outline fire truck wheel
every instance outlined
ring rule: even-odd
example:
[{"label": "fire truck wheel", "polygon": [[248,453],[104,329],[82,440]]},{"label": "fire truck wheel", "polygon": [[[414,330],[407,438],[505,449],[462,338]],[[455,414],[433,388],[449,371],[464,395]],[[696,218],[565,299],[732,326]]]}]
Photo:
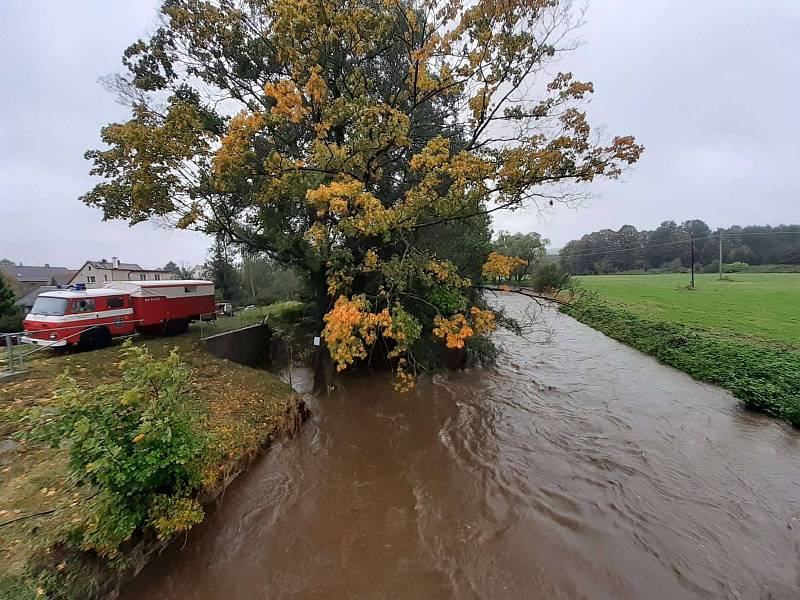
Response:
[{"label": "fire truck wheel", "polygon": [[181,319],[177,319],[169,320],[166,325],[166,335],[171,336],[180,335],[185,333],[188,331],[189,323],[187,318],[183,318]]},{"label": "fire truck wheel", "polygon": [[98,329],[93,329],[82,333],[78,344],[79,350],[94,350],[108,346],[111,342],[111,336],[108,330],[104,328],[100,328]]}]

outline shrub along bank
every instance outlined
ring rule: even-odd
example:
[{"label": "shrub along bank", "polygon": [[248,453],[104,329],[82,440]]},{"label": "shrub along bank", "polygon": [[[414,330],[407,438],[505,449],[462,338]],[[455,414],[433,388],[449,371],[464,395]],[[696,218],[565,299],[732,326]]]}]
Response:
[{"label": "shrub along bank", "polygon": [[800,428],[800,353],[735,339],[679,324],[661,321],[636,315],[624,308],[612,307],[595,297],[590,296],[579,299],[567,306],[562,307],[562,311],[600,331],[700,380],[718,385],[729,390],[748,407],[785,420]]},{"label": "shrub along bank", "polygon": [[7,451],[0,462],[0,598],[91,598],[104,596],[146,561],[151,554],[203,518],[203,505],[215,497],[257,452],[273,440],[291,434],[304,415],[290,388],[273,374],[219,360],[200,348],[197,333],[185,336],[120,345],[88,353],[52,354],[31,362],[24,379],[0,385],[0,441]]}]

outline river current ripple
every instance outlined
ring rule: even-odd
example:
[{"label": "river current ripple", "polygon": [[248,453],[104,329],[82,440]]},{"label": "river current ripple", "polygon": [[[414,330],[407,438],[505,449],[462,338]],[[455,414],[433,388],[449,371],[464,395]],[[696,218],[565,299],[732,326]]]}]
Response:
[{"label": "river current ripple", "polygon": [[[165,552],[123,591],[126,599],[415,599],[459,598],[678,599],[685,598],[800,599],[800,435],[788,426],[746,411],[727,392],[695,381],[553,310],[539,312],[537,333],[524,339],[507,333],[496,334],[503,353],[496,367],[425,377],[413,393],[397,395],[383,376],[344,377],[333,395],[311,400],[314,416],[297,438],[270,450],[228,489],[219,507],[200,526]],[[526,299],[513,297],[502,300],[512,314],[529,309]]]}]

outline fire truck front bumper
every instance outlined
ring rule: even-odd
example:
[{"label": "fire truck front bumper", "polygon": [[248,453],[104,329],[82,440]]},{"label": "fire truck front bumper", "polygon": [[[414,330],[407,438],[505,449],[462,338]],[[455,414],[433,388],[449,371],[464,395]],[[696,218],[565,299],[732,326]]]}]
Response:
[{"label": "fire truck front bumper", "polygon": [[28,336],[22,336],[20,342],[27,344],[31,344],[43,346],[54,347],[60,347],[64,346],[68,343],[65,339],[59,340],[50,340],[40,339]]}]

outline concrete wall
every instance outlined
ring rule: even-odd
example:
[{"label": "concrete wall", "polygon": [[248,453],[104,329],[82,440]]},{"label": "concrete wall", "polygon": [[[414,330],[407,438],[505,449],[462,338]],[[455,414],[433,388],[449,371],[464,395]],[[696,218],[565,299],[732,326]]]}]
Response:
[{"label": "concrete wall", "polygon": [[273,329],[266,324],[260,324],[207,337],[203,342],[206,349],[217,357],[255,368],[267,368],[271,366],[271,348],[273,339]]}]

